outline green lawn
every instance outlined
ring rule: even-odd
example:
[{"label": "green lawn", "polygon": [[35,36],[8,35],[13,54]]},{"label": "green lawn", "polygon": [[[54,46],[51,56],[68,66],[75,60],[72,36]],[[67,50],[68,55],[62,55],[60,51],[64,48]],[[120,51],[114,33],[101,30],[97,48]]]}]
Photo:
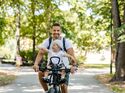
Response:
[{"label": "green lawn", "polygon": [[108,64],[82,64],[78,67],[90,68],[101,68],[99,69],[103,68],[107,68],[111,66]]}]

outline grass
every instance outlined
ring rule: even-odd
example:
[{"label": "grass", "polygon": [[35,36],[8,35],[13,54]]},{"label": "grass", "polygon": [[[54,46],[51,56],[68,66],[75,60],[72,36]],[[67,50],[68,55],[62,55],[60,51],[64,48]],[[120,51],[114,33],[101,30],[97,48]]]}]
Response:
[{"label": "grass", "polygon": [[107,64],[83,64],[79,65],[79,67],[83,68],[81,67],[86,68],[101,68],[99,69],[106,68],[107,68],[111,65]]},{"label": "grass", "polygon": [[0,72],[0,86],[8,85],[9,84],[13,82],[16,78],[16,76],[14,75],[2,72]]},{"label": "grass", "polygon": [[116,93],[125,93],[125,82],[115,82],[109,83],[109,81],[112,77],[114,75],[107,74],[104,74],[100,75],[96,76],[96,77],[99,81],[105,85],[110,89]]}]

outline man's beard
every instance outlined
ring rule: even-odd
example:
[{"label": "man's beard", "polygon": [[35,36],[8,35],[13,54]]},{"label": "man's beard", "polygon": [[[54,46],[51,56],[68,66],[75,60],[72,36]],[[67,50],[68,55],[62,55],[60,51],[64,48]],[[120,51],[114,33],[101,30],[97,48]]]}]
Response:
[{"label": "man's beard", "polygon": [[54,40],[55,39],[59,39],[60,38],[60,34],[56,35],[53,35]]},{"label": "man's beard", "polygon": [[58,36],[56,37],[55,38],[55,39],[59,39],[59,36]]}]

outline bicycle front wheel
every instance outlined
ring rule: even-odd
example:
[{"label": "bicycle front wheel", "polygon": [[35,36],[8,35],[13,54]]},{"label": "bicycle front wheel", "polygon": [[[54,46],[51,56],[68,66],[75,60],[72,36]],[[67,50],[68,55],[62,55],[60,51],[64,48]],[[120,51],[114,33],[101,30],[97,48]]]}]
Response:
[{"label": "bicycle front wheel", "polygon": [[54,88],[50,88],[48,92],[49,93],[55,93],[55,89]]},{"label": "bicycle front wheel", "polygon": [[50,88],[48,92],[49,93],[61,93],[60,89],[54,88]]}]

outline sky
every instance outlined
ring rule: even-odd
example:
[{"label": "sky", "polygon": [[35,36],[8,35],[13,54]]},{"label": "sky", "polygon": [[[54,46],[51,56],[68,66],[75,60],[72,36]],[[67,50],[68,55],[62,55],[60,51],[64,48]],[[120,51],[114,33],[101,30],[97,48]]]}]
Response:
[{"label": "sky", "polygon": [[[59,5],[59,10],[60,8],[63,12],[64,11],[68,10],[72,7],[67,3],[66,2],[61,5]],[[38,10],[40,11],[36,11],[35,14],[38,15],[42,13],[44,11],[42,10]]]},{"label": "sky", "polygon": [[65,2],[64,4],[59,6],[60,9],[64,11],[68,10],[72,7],[67,3]]}]

